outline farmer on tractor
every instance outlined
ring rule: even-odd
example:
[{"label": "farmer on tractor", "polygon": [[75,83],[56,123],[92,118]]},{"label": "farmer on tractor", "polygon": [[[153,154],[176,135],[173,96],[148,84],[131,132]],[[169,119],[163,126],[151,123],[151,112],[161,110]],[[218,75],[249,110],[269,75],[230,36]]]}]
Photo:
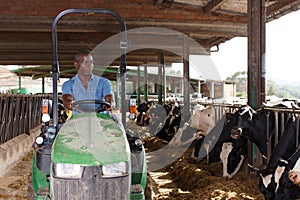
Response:
[{"label": "farmer on tractor", "polygon": [[62,87],[62,92],[63,104],[67,109],[72,110],[72,104],[73,100],[77,101],[84,100],[99,100],[104,101],[110,104],[108,109],[110,109],[112,103],[113,95],[112,84],[108,79],[98,76],[92,73],[93,68],[94,64],[93,58],[90,52],[86,51],[80,51],[75,55],[74,60],[74,66],[77,70],[77,74],[71,79],[65,82]]}]

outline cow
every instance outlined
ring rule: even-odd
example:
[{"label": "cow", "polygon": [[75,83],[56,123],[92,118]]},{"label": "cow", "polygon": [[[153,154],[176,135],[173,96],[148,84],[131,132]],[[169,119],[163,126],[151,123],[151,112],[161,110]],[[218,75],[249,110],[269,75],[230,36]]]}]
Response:
[{"label": "cow", "polygon": [[[223,166],[223,177],[230,178],[238,172],[242,165],[247,153],[247,138],[243,137],[241,134],[243,130],[248,124],[248,120],[252,120],[252,110],[245,106],[241,108],[231,116],[231,121],[232,119],[231,125],[232,129],[228,130],[224,129],[223,135],[227,136],[227,141],[223,141],[220,156]],[[250,118],[247,118],[249,114]]]},{"label": "cow", "polygon": [[288,120],[285,126],[285,128],[280,140],[276,145],[271,155],[267,165],[265,169],[259,170],[258,171],[260,178],[260,182],[259,186],[260,190],[264,195],[266,199],[274,199],[285,196],[296,196],[300,194],[295,187],[290,186],[291,182],[288,178],[288,171],[286,171],[287,168],[291,169],[295,164],[295,160],[299,158],[300,153],[293,153],[296,152],[296,134],[297,126],[296,119],[293,114]]},{"label": "cow", "polygon": [[[208,143],[216,143],[213,145],[209,145],[212,147],[208,150],[209,152],[207,155],[207,162],[208,164],[221,161],[220,154],[221,153],[223,144],[231,141],[231,137],[230,135],[231,129],[235,126],[237,119],[236,114],[232,113],[226,113],[224,121],[222,117],[222,119],[218,121],[216,125],[206,137],[206,141],[204,142],[208,141]],[[222,126],[222,129],[220,135],[218,132],[216,128],[216,127],[220,127],[218,126]],[[194,154],[195,157],[198,154]]]},{"label": "cow", "polygon": [[[299,186],[300,186],[300,161],[300,160],[298,155],[298,159],[295,164],[292,170],[289,171],[288,174],[289,179],[295,184]],[[299,152],[299,149],[298,150]]]},{"label": "cow", "polygon": [[[214,127],[215,123],[215,109],[211,106],[204,107],[199,105],[200,106],[196,105],[192,115],[188,121],[184,123],[182,127],[179,128],[179,129],[174,136],[174,138],[171,142],[171,144],[179,146],[179,145],[183,145],[190,144],[194,141],[195,148],[201,147],[201,145],[205,136]],[[200,149],[196,149],[196,153],[198,150]]]},{"label": "cow", "polygon": [[219,162],[220,160],[220,153],[221,151],[219,147],[225,142],[228,141],[228,136],[230,135],[225,132],[227,125],[224,124],[225,118],[226,117],[224,117],[219,120],[211,130],[206,135],[201,132],[200,135],[199,139],[194,142],[193,147],[193,151],[191,157],[194,161],[199,162],[206,157],[207,163],[209,164],[215,162]]},{"label": "cow", "polygon": [[[281,167],[277,167],[275,172],[277,172],[274,177],[275,177],[276,188],[275,191],[275,199],[299,199],[300,197],[299,177],[295,174],[299,173],[300,163],[300,151],[299,149],[287,160],[286,161],[281,159],[280,162],[285,164]],[[278,170],[278,168],[280,169],[282,170]]]},{"label": "cow", "polygon": [[153,104],[148,111],[148,114],[150,118],[149,125],[149,131],[151,135],[156,135],[162,128],[165,123],[165,121],[171,109],[170,105],[167,105]]},{"label": "cow", "polygon": [[230,131],[235,125],[237,117],[233,117],[228,113],[215,123],[216,119],[215,113],[216,113],[215,107],[211,106],[205,106],[207,107],[199,106],[195,106],[195,109],[191,118],[188,122],[184,123],[183,127],[180,128],[170,143],[177,146],[184,145],[188,145],[192,144],[193,148],[191,159],[194,162],[201,162],[206,156],[208,164],[220,161],[220,154],[222,147],[223,143],[230,140]]},{"label": "cow", "polygon": [[236,112],[239,114],[236,127],[231,130],[231,137],[236,139],[240,138],[244,139],[248,139],[257,146],[262,156],[266,160],[268,155],[267,144],[271,142],[269,139],[270,135],[273,135],[275,128],[275,118],[274,113],[267,110],[263,107],[255,111],[249,106],[243,106]]},{"label": "cow", "polygon": [[[159,125],[160,129],[157,130],[156,135],[159,138],[167,141],[170,142],[175,134],[178,130],[180,125],[181,119],[181,108],[178,102],[174,102],[171,106],[171,109],[162,124]],[[166,108],[166,112],[168,111]]]},{"label": "cow", "polygon": [[152,102],[150,102],[144,101],[144,102],[140,104],[137,108],[138,114],[136,120],[136,124],[141,126],[145,126],[149,125],[149,122],[150,118],[148,112],[148,111],[150,108],[152,104]]},{"label": "cow", "polygon": [[262,170],[258,170],[261,179],[260,180],[259,189],[264,195],[265,199],[269,200],[274,199],[300,199],[300,193],[299,180],[295,174],[298,173],[300,162],[300,151],[299,147],[292,156],[286,160],[279,158],[277,164],[275,168],[266,168]]},{"label": "cow", "polygon": [[230,134],[231,138],[228,142],[231,144],[225,144],[222,147],[222,156],[223,168],[228,169],[226,174],[224,170],[223,176],[229,178],[233,176],[239,169],[241,165],[244,160],[248,155],[248,148],[247,141],[249,140],[255,144],[258,148],[261,153],[263,158],[267,159],[267,151],[268,135],[274,131],[275,118],[273,113],[262,108],[256,111],[249,106],[248,105],[244,105],[232,116],[235,121],[235,127],[231,129]]},{"label": "cow", "polygon": [[191,128],[194,128],[198,130],[201,130],[203,135],[206,136],[212,129],[215,125],[216,121],[215,108],[212,106],[208,106],[202,109],[196,110],[195,110],[193,115],[190,120],[190,124],[189,122]]},{"label": "cow", "polygon": [[[206,107],[195,111],[190,121],[190,129],[194,129],[194,136],[195,140],[193,143],[193,150],[191,158],[194,162],[199,162],[206,157],[208,164],[220,161],[220,144],[228,140],[228,134],[225,134],[227,125],[225,127],[224,121],[229,122],[231,120],[225,120],[225,116],[217,121],[216,118],[216,112],[215,107],[211,106]],[[181,134],[184,136],[187,134]]]}]

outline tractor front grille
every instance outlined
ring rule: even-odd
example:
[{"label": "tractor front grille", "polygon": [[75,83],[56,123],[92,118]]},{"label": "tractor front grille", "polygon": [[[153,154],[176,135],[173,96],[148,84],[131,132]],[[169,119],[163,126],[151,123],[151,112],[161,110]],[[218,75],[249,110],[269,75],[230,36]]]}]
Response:
[{"label": "tractor front grille", "polygon": [[65,200],[69,199],[76,200],[108,200],[125,200],[129,199],[130,193],[130,179],[129,175],[123,176],[122,177],[102,178],[101,167],[85,167],[83,171],[82,179],[65,179],[53,177],[53,187],[52,189],[53,199]]}]

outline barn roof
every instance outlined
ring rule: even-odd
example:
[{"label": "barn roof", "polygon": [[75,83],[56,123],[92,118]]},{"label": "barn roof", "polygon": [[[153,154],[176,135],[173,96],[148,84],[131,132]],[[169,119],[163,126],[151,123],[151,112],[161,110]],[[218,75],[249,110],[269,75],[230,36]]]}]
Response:
[{"label": "barn roof", "polygon": [[[124,20],[128,30],[138,30],[130,33],[131,40],[138,40],[149,34],[148,40],[153,46],[143,49],[138,47],[127,54],[127,64],[133,66],[148,64],[157,64],[158,51],[163,51],[165,63],[182,62],[182,55],[176,54],[176,50],[184,39],[183,35],[187,36],[203,47],[201,51],[195,47],[195,54],[209,54],[212,48],[235,37],[247,37],[247,9],[247,0],[154,0],[92,1],[88,3],[80,3],[79,1],[71,0],[67,3],[63,1],[45,1],[42,3],[31,1],[29,10],[26,4],[17,5],[24,1],[11,0],[0,2],[2,10],[0,17],[0,65],[37,65],[42,66],[37,69],[19,70],[20,75],[29,76],[33,75],[37,77],[50,76],[51,60],[51,28],[54,17],[63,10],[69,8],[108,8],[118,13]],[[73,56],[76,51],[82,49],[94,49],[99,43],[120,32],[118,22],[110,16],[102,15],[70,15],[62,19],[58,25],[58,52],[62,77],[70,77],[75,73],[72,66]],[[271,21],[289,13],[300,9],[300,0],[265,0],[267,22]],[[160,41],[164,41],[163,45],[155,41],[154,34],[140,29],[146,27],[170,30],[170,32],[156,32],[156,36],[159,35]],[[119,59],[114,59],[111,65],[117,65]],[[56,6],[48,5],[51,2]],[[175,52],[168,50],[173,48]]]}]

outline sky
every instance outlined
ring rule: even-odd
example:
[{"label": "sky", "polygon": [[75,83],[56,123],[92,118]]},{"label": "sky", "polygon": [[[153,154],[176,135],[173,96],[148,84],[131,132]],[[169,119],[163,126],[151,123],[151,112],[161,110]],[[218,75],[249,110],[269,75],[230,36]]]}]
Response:
[{"label": "sky", "polygon": [[[279,79],[289,81],[300,81],[300,10],[290,13],[266,24],[266,79]],[[238,71],[247,71],[247,38],[242,38],[238,37],[221,44],[219,47],[219,52],[211,53],[211,59],[218,71],[222,80],[223,80]]]}]

